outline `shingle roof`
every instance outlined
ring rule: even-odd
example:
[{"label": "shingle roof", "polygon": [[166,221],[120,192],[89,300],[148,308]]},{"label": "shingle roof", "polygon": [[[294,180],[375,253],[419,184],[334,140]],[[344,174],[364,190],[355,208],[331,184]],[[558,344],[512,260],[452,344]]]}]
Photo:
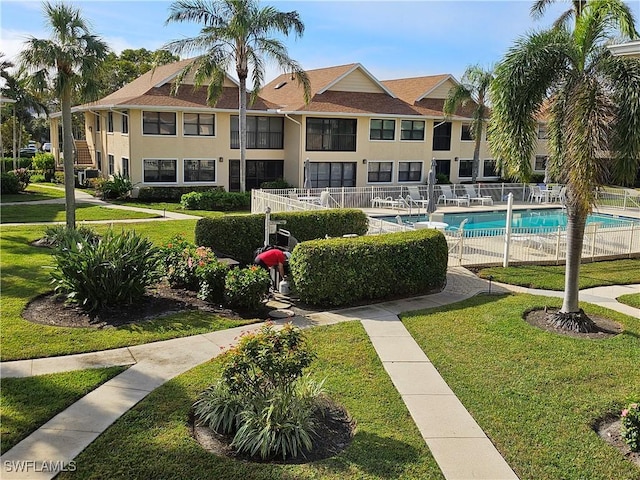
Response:
[{"label": "shingle roof", "polygon": [[411,105],[412,105],[420,98],[439,84],[451,76],[448,74],[440,74],[442,75],[427,76],[390,80],[382,81],[381,83],[391,90],[400,98]]},{"label": "shingle roof", "polygon": [[[119,106],[146,106],[196,108],[201,107],[210,108],[206,101],[207,95],[207,86],[196,87],[186,84],[181,85],[176,96],[171,94],[172,81],[179,72],[194,59],[189,59],[159,67],[146,73],[115,92],[97,101],[80,106],[77,109]],[[239,109],[239,104],[237,87],[226,87],[213,108],[224,109]],[[277,106],[258,97],[254,104],[247,106],[251,110],[262,110],[273,109]]]}]

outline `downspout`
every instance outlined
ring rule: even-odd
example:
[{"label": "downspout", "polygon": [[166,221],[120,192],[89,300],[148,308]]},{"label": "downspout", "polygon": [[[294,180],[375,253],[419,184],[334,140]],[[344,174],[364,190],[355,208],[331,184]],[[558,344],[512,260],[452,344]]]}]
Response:
[{"label": "downspout", "polygon": [[[302,128],[302,124],[296,120],[289,116],[289,114],[285,113],[284,116],[288,119],[295,123],[299,126],[299,150],[298,167],[300,167],[301,160],[303,156],[303,140],[302,135],[303,133]],[[304,180],[303,176],[304,172],[299,168],[299,186],[303,184]]]}]

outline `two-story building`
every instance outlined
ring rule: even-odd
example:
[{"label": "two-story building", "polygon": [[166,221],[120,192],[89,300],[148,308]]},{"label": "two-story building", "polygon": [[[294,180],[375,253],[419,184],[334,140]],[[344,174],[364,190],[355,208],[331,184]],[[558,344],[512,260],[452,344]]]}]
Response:
[{"label": "two-story building", "polygon": [[[461,109],[451,118],[445,119],[441,109],[449,90],[457,81],[450,75],[443,75],[379,81],[359,63],[307,71],[311,86],[311,101],[304,103],[302,86],[285,73],[263,87],[257,100],[247,109],[246,187],[257,188],[264,182],[282,178],[293,185],[303,186],[305,160],[309,159],[311,185],[317,187],[421,184],[425,182],[432,159],[436,159],[437,173],[445,175],[453,182],[470,181],[474,144],[470,134],[471,108]],[[188,77],[173,93],[175,79],[191,60],[183,60],[148,72],[124,87],[99,101],[74,107],[74,112],[84,112],[86,142],[76,141],[77,163],[98,170],[102,176],[122,173],[141,186],[221,186],[231,192],[240,189],[240,162],[237,82],[227,76],[222,95],[213,107],[206,104],[206,86],[195,87]],[[495,181],[500,177],[484,137],[480,152],[479,181]],[[546,148],[542,124],[540,150],[532,162],[536,170],[543,173]],[[59,158],[59,115],[53,115],[51,123],[53,152]]]}]

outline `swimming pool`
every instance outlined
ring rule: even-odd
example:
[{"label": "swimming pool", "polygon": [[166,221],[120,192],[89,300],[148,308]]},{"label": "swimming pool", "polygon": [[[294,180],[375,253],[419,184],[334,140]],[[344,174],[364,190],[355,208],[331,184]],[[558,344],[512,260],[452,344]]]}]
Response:
[{"label": "swimming pool", "polygon": [[[529,209],[525,210],[513,210],[512,227],[533,229],[538,228],[542,230],[562,228],[566,228],[567,220],[566,215],[562,209]],[[447,230],[456,230],[465,219],[469,219],[464,227],[465,231],[495,229],[504,229],[506,221],[506,211],[497,211],[495,212],[473,212],[451,213],[444,214],[443,222],[448,224]],[[591,214],[587,219],[587,223],[600,223],[604,226],[628,226],[633,223],[640,226],[640,220],[636,219],[605,214]],[[429,220],[427,215],[401,215],[400,217],[404,223],[411,225],[416,222]],[[378,217],[393,223],[397,223],[397,216]]]}]

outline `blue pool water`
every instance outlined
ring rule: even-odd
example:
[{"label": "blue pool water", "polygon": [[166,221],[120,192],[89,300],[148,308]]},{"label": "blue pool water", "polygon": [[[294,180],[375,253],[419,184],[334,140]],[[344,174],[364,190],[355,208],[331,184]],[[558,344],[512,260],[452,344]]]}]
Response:
[{"label": "blue pool water", "polygon": [[[543,230],[561,227],[566,227],[567,219],[566,215],[562,209],[527,209],[527,210],[513,210],[512,227],[534,228],[538,227]],[[469,219],[464,227],[465,231],[485,229],[500,229],[505,227],[506,217],[506,211],[499,211],[495,212],[469,212],[445,214],[443,221],[448,224],[447,230],[456,230],[464,219]],[[640,225],[640,221],[631,218],[614,216],[605,214],[590,214],[586,223],[600,222],[603,226],[627,226],[633,223]],[[411,224],[417,221],[428,221],[428,216],[423,215],[419,216],[401,215],[403,222]],[[390,222],[397,222],[396,216],[381,217]]]}]

